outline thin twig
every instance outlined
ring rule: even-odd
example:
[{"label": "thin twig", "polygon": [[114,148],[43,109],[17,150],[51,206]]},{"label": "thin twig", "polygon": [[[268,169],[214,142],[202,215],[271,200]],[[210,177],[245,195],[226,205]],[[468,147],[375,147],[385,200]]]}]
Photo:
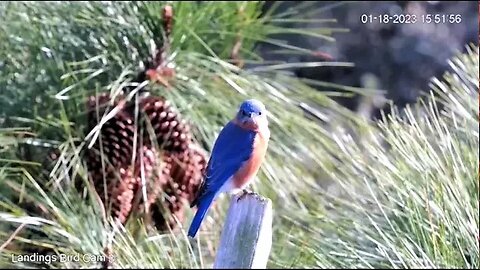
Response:
[{"label": "thin twig", "polygon": [[231,57],[233,64],[240,68],[242,68],[244,64],[244,62],[241,58],[240,60],[239,54],[242,44],[242,38],[239,36],[241,35],[237,35],[235,43],[232,49],[231,56]]},{"label": "thin twig", "polygon": [[[233,47],[231,53],[230,57],[234,65],[235,65],[240,68],[242,68],[244,64],[244,62],[241,58],[240,60],[239,54],[242,44],[243,40],[240,33],[237,33],[235,42]],[[241,18],[241,21],[243,21],[244,13],[244,7],[243,5],[239,8],[238,13],[238,14]]]},{"label": "thin twig", "polygon": [[166,38],[168,43],[170,42],[170,36],[172,31],[173,25],[173,9],[171,5],[166,5],[163,10],[163,26],[166,34]]},{"label": "thin twig", "polygon": [[163,85],[168,88],[170,88],[169,79],[173,77],[175,73],[174,69],[170,67],[167,67],[168,62],[167,59],[170,52],[171,42],[171,35],[173,27],[173,9],[171,5],[166,5],[163,9],[162,15],[163,25],[165,36],[163,42],[162,47],[156,51],[153,61],[153,67],[150,67],[146,72],[147,77],[152,81],[161,83]]},{"label": "thin twig", "polygon": [[3,243],[0,247],[0,252],[10,243],[21,230],[25,227],[26,223],[22,223],[12,234],[7,240],[7,241]]}]

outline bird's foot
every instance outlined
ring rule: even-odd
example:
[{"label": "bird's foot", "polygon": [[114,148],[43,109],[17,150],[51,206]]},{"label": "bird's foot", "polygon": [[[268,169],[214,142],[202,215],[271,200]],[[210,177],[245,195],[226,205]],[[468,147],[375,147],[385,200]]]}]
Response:
[{"label": "bird's foot", "polygon": [[260,195],[259,194],[250,190],[246,189],[244,189],[243,188],[242,193],[237,199],[237,202],[244,198],[246,195],[250,194],[256,196]]}]

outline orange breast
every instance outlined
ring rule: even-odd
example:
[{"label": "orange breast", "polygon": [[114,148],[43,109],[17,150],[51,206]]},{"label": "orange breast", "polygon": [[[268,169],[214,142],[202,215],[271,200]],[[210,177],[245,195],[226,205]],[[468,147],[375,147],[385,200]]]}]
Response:
[{"label": "orange breast", "polygon": [[242,188],[248,184],[252,180],[253,180],[259,169],[264,159],[266,152],[269,138],[265,136],[260,132],[258,132],[255,138],[254,142],[254,146],[252,155],[234,175],[233,178],[233,185],[237,188]]}]

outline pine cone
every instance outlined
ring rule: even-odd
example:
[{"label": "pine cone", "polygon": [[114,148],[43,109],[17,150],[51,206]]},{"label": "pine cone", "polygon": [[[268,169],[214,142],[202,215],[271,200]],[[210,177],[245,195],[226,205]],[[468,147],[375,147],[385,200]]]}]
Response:
[{"label": "pine cone", "polygon": [[[180,120],[177,114],[172,109],[165,99],[158,97],[147,97],[142,99],[141,103],[141,107],[146,116],[145,121],[149,122],[156,136],[158,146],[165,151],[180,152],[185,152],[192,140],[189,127],[184,120]],[[144,136],[144,142],[150,142],[150,135],[147,128],[145,129]],[[147,127],[149,123],[144,123]]]},{"label": "pine cone", "polygon": [[159,158],[154,149],[148,149],[146,146],[144,151],[146,152],[144,159],[148,161],[144,163],[151,164],[153,166],[151,170],[148,174],[150,176],[147,183],[147,201],[145,204],[142,199],[141,211],[144,212],[144,208],[149,208],[160,197],[164,187],[170,180],[171,182],[170,176],[171,164],[164,162]]},{"label": "pine cone", "polygon": [[[124,224],[132,211],[143,211],[145,206],[151,211],[157,227],[166,229],[167,223],[163,217],[169,215],[166,211],[159,211],[158,202],[178,217],[183,216],[183,201],[191,201],[200,183],[206,162],[203,154],[196,150],[191,149],[192,139],[189,126],[173,111],[166,100],[160,97],[144,97],[139,100],[140,110],[143,117],[137,134],[144,136],[134,144],[135,125],[134,114],[135,106],[134,102],[125,103],[122,95],[109,107],[120,106],[121,110],[111,119],[102,126],[99,138],[92,149],[86,150],[87,164],[91,178],[100,197],[108,209],[112,207],[112,215]],[[97,97],[90,97],[88,103],[88,131],[94,128],[103,116],[110,100],[109,94],[102,94]],[[146,179],[147,189],[147,202],[142,202],[139,209],[132,209],[133,201],[142,184],[142,170]],[[151,136],[162,152],[158,154],[151,140]],[[102,164],[100,150],[102,150],[106,159]],[[153,128],[154,134],[149,133],[149,126]],[[135,151],[136,160],[131,161]],[[161,197],[162,192],[167,195]],[[162,203],[162,198],[167,198]]]},{"label": "pine cone", "polygon": [[[109,159],[113,166],[119,166],[127,164],[131,159],[133,152],[135,127],[134,129],[134,119],[131,113],[121,109],[116,115],[102,126],[100,140],[97,140],[96,145],[100,151],[99,144],[101,142],[103,150]],[[102,94],[98,99],[99,108],[98,117],[95,109],[96,103],[94,97],[90,97],[88,105],[89,107],[88,121],[89,120],[88,130],[93,129],[100,121],[105,112],[105,109],[109,100],[108,94]],[[124,109],[122,100],[114,103],[114,106],[119,106]]]},{"label": "pine cone", "polygon": [[152,219],[158,230],[166,230],[169,225],[172,229],[176,223],[173,215],[181,222],[184,216],[184,206],[190,204],[194,197],[201,183],[206,166],[206,158],[204,154],[193,148],[189,148],[185,152],[178,154],[166,154],[163,159],[165,163],[170,164],[170,179],[162,189],[164,190],[164,201],[159,205],[154,203],[151,207]]},{"label": "pine cone", "polygon": [[[121,110],[111,119],[104,124],[101,129],[101,134],[92,148],[86,151],[87,163],[89,173],[96,190],[107,209],[112,209],[112,216],[118,219],[121,223],[125,222],[132,208],[132,201],[138,187],[138,182],[136,168],[136,161],[132,162],[134,139],[134,120],[132,116],[125,108],[124,101],[120,99],[115,101],[110,108],[117,106],[121,106]],[[96,97],[90,97],[87,104],[88,108],[88,131],[94,128],[100,121],[104,115],[110,99],[109,95],[105,93]],[[102,150],[105,158],[102,166],[101,153]]]}]

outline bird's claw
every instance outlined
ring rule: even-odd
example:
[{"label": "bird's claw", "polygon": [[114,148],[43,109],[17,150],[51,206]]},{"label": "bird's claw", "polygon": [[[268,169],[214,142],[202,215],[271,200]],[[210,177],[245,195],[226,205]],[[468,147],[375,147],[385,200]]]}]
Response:
[{"label": "bird's claw", "polygon": [[242,191],[243,193],[237,198],[237,202],[244,198],[246,195],[250,194],[256,196],[260,195],[259,194],[250,190],[244,189]]}]

